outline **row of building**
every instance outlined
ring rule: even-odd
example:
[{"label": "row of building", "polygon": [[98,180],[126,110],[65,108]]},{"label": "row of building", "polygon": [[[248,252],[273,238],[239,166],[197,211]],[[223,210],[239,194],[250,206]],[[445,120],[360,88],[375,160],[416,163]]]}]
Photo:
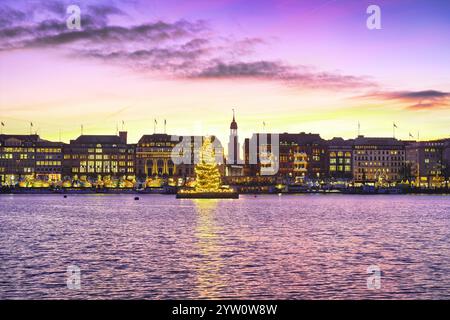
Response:
[{"label": "row of building", "polygon": [[[279,158],[274,161],[279,166],[277,175],[292,183],[301,183],[307,180],[318,180],[340,182],[352,182],[356,184],[383,184],[390,185],[403,182],[422,187],[438,187],[443,185],[449,180],[450,172],[450,139],[445,139],[430,141],[403,141],[393,138],[367,137],[361,135],[353,139],[334,138],[330,140],[323,139],[317,134],[298,133],[300,134],[283,133],[278,135],[279,143]],[[250,146],[255,140],[260,154],[262,148],[259,143],[261,134],[254,134],[251,139],[245,139],[245,156],[244,175],[249,176],[258,175],[262,168],[261,163],[247,165],[250,157]],[[274,145],[269,140],[268,147]]]},{"label": "row of building", "polygon": [[[238,140],[237,124],[234,118],[230,126],[230,137],[228,145],[228,156],[225,157],[222,146],[215,137],[216,158],[222,173],[229,183],[262,183],[266,181],[280,181],[291,184],[300,184],[312,181],[352,182],[356,184],[394,184],[402,182],[424,187],[439,186],[449,180],[450,156],[450,139],[430,141],[403,141],[392,138],[380,138],[359,136],[353,139],[334,138],[330,140],[322,139],[319,134],[297,133],[286,133],[276,134],[258,133],[249,138],[245,139],[242,158]],[[36,135],[0,135],[0,180],[2,184],[13,185],[25,177],[32,176],[37,179],[59,181],[67,177],[84,176],[95,178],[102,176],[111,176],[141,179],[152,176],[179,178],[195,177],[195,161],[202,137],[190,137],[188,141],[182,138],[165,134],[143,135],[136,145],[127,142],[127,132],[119,132],[118,135],[82,135],[68,143],[47,141]],[[174,161],[173,154],[175,149],[185,161]],[[186,161],[186,153],[190,161]]]},{"label": "row of building", "polygon": [[[190,137],[188,146],[192,153],[189,163],[176,164],[173,160],[173,151],[176,146],[185,145],[180,137],[163,134],[144,135],[137,144],[131,144],[127,142],[127,132],[119,132],[119,135],[82,135],[68,143],[54,142],[42,139],[37,135],[0,135],[0,180],[2,184],[13,185],[23,178],[33,176],[33,178],[45,181],[58,181],[75,176],[84,176],[97,179],[99,177],[107,176],[133,178],[145,178],[149,176],[170,177],[191,177],[195,176],[194,163],[203,137]],[[216,157],[223,159],[223,147]],[[223,172],[223,161],[219,164]],[[180,154],[184,154],[182,149]]]}]

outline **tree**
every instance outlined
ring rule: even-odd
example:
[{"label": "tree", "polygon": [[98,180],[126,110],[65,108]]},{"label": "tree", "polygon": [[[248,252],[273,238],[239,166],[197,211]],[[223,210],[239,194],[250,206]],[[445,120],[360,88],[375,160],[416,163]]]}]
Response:
[{"label": "tree", "polygon": [[196,183],[195,190],[198,192],[218,192],[221,184],[221,179],[219,170],[217,164],[215,160],[215,153],[212,142],[210,137],[206,137],[203,142],[202,146],[199,153],[199,163],[195,167],[196,179]]}]

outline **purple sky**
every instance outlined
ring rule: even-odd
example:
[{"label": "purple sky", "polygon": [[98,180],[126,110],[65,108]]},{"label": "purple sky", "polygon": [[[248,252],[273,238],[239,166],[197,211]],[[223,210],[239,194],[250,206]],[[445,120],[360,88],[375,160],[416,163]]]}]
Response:
[{"label": "purple sky", "polygon": [[[78,136],[82,123],[87,134],[113,133],[123,120],[132,140],[136,141],[142,133],[153,133],[153,119],[157,118],[160,124],[167,118],[168,132],[176,134],[215,134],[226,137],[232,109],[236,107],[240,136],[249,136],[252,132],[261,131],[263,121],[267,123],[267,130],[277,132],[317,132],[327,139],[334,136],[355,137],[358,120],[365,135],[390,136],[393,121],[397,122],[399,138],[405,138],[420,131],[421,138],[449,137],[450,116],[450,1],[372,1],[350,0],[290,1],[235,1],[231,0],[203,1],[1,1],[0,8],[0,118],[5,124],[4,132],[24,133],[29,131],[28,122],[33,121],[39,134],[49,139],[56,139],[61,131],[63,141]],[[66,9],[72,3],[81,7],[82,31],[73,31],[66,28]],[[381,30],[369,30],[366,26],[366,9],[371,3],[381,7]]]}]

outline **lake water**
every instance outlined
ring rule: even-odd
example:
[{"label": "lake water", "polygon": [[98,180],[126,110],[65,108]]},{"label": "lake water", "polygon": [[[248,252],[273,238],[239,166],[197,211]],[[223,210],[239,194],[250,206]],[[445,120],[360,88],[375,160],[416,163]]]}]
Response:
[{"label": "lake water", "polygon": [[[139,201],[134,201],[134,195],[69,195],[66,199],[59,195],[0,195],[0,299],[74,299],[122,298],[127,299],[328,299],[414,299],[450,299],[450,196],[410,195],[265,195],[256,196],[244,195],[238,200],[182,200],[166,195],[141,195]],[[80,267],[81,289],[68,289],[67,284],[67,268],[70,264]],[[367,268],[374,265],[381,269],[380,287],[369,289]]]}]

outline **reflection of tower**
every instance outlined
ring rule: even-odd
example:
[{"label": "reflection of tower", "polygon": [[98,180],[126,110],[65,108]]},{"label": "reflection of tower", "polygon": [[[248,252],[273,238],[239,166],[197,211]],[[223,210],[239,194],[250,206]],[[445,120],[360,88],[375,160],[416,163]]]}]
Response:
[{"label": "reflection of tower", "polygon": [[238,138],[238,128],[237,123],[235,119],[235,111],[233,108],[233,119],[230,125],[230,133],[228,147],[228,174],[226,175],[233,176],[238,176],[242,175],[243,166],[241,166],[240,153],[240,146]]}]

